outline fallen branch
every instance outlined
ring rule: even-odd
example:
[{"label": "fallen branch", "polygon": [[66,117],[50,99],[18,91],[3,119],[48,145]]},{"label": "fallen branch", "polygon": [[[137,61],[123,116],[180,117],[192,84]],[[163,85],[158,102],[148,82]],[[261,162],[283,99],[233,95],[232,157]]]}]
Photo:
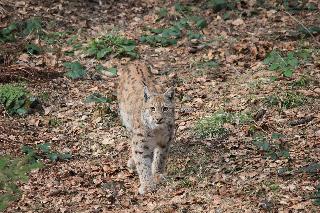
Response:
[{"label": "fallen branch", "polygon": [[304,124],[308,123],[314,119],[315,118],[312,114],[311,116],[308,116],[294,120],[290,121],[289,124],[291,126],[295,126]]}]

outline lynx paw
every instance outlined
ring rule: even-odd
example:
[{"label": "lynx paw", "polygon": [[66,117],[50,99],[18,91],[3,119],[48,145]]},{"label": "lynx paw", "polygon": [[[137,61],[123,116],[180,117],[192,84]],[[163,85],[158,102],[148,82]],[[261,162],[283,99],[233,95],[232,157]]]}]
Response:
[{"label": "lynx paw", "polygon": [[160,183],[166,180],[166,178],[164,174],[156,174],[155,176],[154,174],[154,179],[155,183],[159,184]]},{"label": "lynx paw", "polygon": [[135,163],[132,157],[128,160],[127,165],[128,169],[130,173],[134,173],[135,171]]},{"label": "lynx paw", "polygon": [[154,183],[150,183],[152,184],[145,185],[141,185],[138,190],[139,194],[143,195],[147,193],[156,191],[156,184]]}]

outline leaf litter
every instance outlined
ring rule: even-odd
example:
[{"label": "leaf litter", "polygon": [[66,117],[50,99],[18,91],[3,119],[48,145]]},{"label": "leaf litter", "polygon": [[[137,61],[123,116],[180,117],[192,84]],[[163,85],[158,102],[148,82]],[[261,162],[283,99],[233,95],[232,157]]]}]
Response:
[{"label": "leaf litter", "polygon": [[[42,144],[49,144],[53,153],[72,153],[65,161],[44,161],[45,166],[30,172],[28,182],[16,182],[22,194],[6,208],[5,212],[211,212],[309,211],[318,212],[319,163],[320,131],[319,84],[320,80],[319,49],[315,40],[320,38],[316,32],[309,36],[291,36],[302,27],[295,19],[310,28],[320,25],[318,18],[319,4],[312,0],[298,8],[316,6],[317,10],[291,12],[292,5],[278,5],[269,3],[260,7],[246,2],[224,6],[213,1],[207,7],[205,0],[195,4],[186,1],[161,3],[156,1],[126,1],[106,2],[101,5],[93,1],[18,1],[13,5],[15,12],[0,13],[4,21],[1,25],[1,30],[20,20],[31,20],[21,32],[12,30],[14,37],[7,30],[5,36],[16,41],[1,43],[0,53],[1,83],[25,81],[27,90],[40,97],[45,113],[36,112],[25,117],[9,116],[4,108],[0,108],[0,154],[18,158],[23,157],[22,146],[36,147]],[[175,83],[177,90],[177,138],[171,149],[166,177],[156,194],[143,197],[137,194],[138,182],[137,176],[128,172],[125,166],[128,158],[129,147],[126,133],[117,116],[117,106],[115,96],[117,66],[129,60],[130,54],[115,58],[104,50],[95,58],[87,57],[86,45],[95,38],[100,38],[116,30],[119,35],[135,42],[135,49],[139,54],[139,60],[147,60],[152,66],[153,73],[167,84]],[[197,19],[192,34],[185,28],[172,44],[162,36],[163,46],[152,46],[139,41],[148,29],[167,29],[176,21],[201,14],[206,19]],[[226,137],[198,137],[194,134],[196,123],[221,111],[231,115],[245,114],[253,117],[263,111],[259,119],[242,122],[240,117],[219,125],[215,123],[209,128],[223,128],[229,130]],[[280,56],[267,64],[263,63],[270,53],[279,52]],[[63,76],[65,62],[69,65],[69,78]],[[289,54],[297,51],[301,52],[303,60]],[[43,79],[38,72],[51,72]],[[30,50],[25,52],[27,44],[34,44]],[[38,19],[29,19],[31,13]],[[289,63],[290,71],[285,70]]]}]

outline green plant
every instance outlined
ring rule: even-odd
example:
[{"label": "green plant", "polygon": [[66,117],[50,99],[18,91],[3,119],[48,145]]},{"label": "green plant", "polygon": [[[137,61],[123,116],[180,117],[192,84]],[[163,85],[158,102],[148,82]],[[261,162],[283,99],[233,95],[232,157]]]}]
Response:
[{"label": "green plant", "polygon": [[5,28],[0,30],[0,43],[11,42],[15,41],[15,36],[14,31],[15,33],[18,29],[18,27],[16,23],[12,23],[14,24],[11,24],[7,27]]},{"label": "green plant", "polygon": [[290,154],[288,149],[285,146],[285,144],[279,142],[279,139],[284,137],[284,135],[276,133],[273,133],[270,139],[260,134],[255,135],[252,141],[253,145],[255,145],[258,149],[262,151],[266,157],[270,157],[272,160],[276,160],[280,158],[280,157],[289,158],[290,158]]},{"label": "green plant", "polygon": [[228,129],[223,126],[228,123],[233,124],[240,125],[244,124],[249,123],[252,121],[252,116],[248,114],[244,113],[237,113],[219,112],[215,112],[215,113],[208,117],[203,118],[198,121],[195,125],[194,129],[195,133],[195,135],[201,138],[221,138],[225,137],[229,133]]},{"label": "green plant", "polygon": [[30,19],[23,21],[13,23],[6,27],[0,30],[0,43],[11,42],[12,42],[16,41],[17,37],[24,37],[28,36],[33,33],[37,35],[41,35],[45,34],[42,28],[42,22],[40,18],[30,18]]},{"label": "green plant", "polygon": [[264,101],[268,106],[278,106],[281,108],[283,108],[288,109],[297,107],[302,105],[306,102],[306,98],[298,93],[290,92],[288,92],[284,94],[274,95],[275,94],[266,97]]},{"label": "green plant", "polygon": [[219,66],[219,63],[213,60],[208,60],[210,61],[201,61],[196,64],[196,67],[199,68],[203,69],[207,68],[211,69],[209,68],[215,68]]},{"label": "green plant", "polygon": [[74,62],[66,62],[64,63],[64,67],[68,70],[65,75],[69,78],[75,80],[79,79],[84,78],[86,74],[86,70],[85,67],[80,64],[80,62],[76,61]]},{"label": "green plant", "polygon": [[48,123],[50,125],[48,126],[56,127],[60,126],[62,123],[63,122],[59,119],[57,118],[53,118],[51,119],[50,119]]},{"label": "green plant", "polygon": [[[168,46],[177,44],[178,39],[182,38],[185,33],[189,39],[199,39],[203,37],[202,33],[197,33],[197,30],[200,30],[207,26],[207,22],[203,17],[197,16],[192,16],[192,11],[190,7],[176,2],[175,7],[176,12],[182,15],[183,17],[172,23],[167,27],[163,28],[146,28],[150,33],[140,36],[140,40],[142,43],[146,43],[152,46]],[[187,29],[187,33],[183,32]]]},{"label": "green plant", "polygon": [[40,47],[33,43],[31,43],[27,45],[26,48],[26,52],[31,55],[38,55],[41,51]]},{"label": "green plant", "polygon": [[264,100],[265,104],[268,106],[276,106],[280,105],[281,101],[281,99],[276,95],[271,95],[267,96]]},{"label": "green plant", "polygon": [[226,0],[208,0],[207,2],[207,6],[208,8],[212,8],[213,10],[217,12],[218,11],[225,9],[230,9],[234,7],[232,4],[231,4]]},{"label": "green plant", "polygon": [[20,191],[16,183],[22,181],[24,182],[28,180],[28,173],[32,170],[37,168],[41,168],[43,165],[40,163],[31,159],[30,156],[25,156],[21,158],[14,158],[7,156],[0,156],[0,189],[1,193],[0,198],[0,211],[5,210],[8,204],[16,200],[20,197]]},{"label": "green plant", "polygon": [[282,106],[287,109],[288,109],[300,106],[304,104],[306,100],[307,99],[303,96],[297,93],[293,93],[290,92],[286,93],[284,99],[282,101]]},{"label": "green plant", "polygon": [[105,67],[103,65],[99,64],[97,64],[95,68],[97,72],[98,72],[102,74],[107,74],[109,76],[113,77],[117,76],[117,68],[113,67],[111,67],[107,69],[105,69]]},{"label": "green plant", "polygon": [[92,94],[87,97],[86,98],[84,102],[87,103],[95,102],[96,103],[108,103],[112,102],[112,100],[103,96],[99,93],[96,92]]},{"label": "green plant", "polygon": [[150,32],[154,34],[148,35],[144,35],[140,37],[140,41],[143,43],[148,43],[149,45],[156,46],[167,46],[174,45],[177,43],[177,39],[181,37],[181,30],[177,27],[176,26],[172,26],[172,27],[160,29],[149,29]]},{"label": "green plant", "polygon": [[313,203],[318,206],[320,206],[320,183],[317,187],[316,192],[314,194],[313,199],[314,199]]},{"label": "green plant", "polygon": [[39,35],[43,33],[42,24],[42,20],[40,18],[36,17],[35,18],[31,18],[23,22],[23,27],[22,34],[25,36],[27,36],[31,34],[32,33],[37,33],[35,34]]},{"label": "green plant", "polygon": [[303,87],[308,86],[311,82],[311,78],[307,76],[304,75],[302,76],[297,80],[294,81],[291,85],[294,87]]},{"label": "green plant", "polygon": [[52,162],[58,161],[58,160],[62,161],[66,160],[70,160],[72,156],[71,153],[62,153],[56,152],[51,150],[51,145],[47,143],[43,143],[45,144],[38,144],[35,148],[28,146],[24,145],[22,148],[22,152],[28,156],[29,156],[30,159],[34,161],[37,161],[41,159],[45,160],[46,159],[50,160]]},{"label": "green plant", "polygon": [[33,96],[25,89],[21,86],[19,85],[7,84],[3,84],[5,85],[0,85],[0,104],[4,105],[4,106],[6,110],[10,115],[14,115],[16,114],[22,116],[26,115],[33,106],[38,103],[38,99]]},{"label": "green plant", "polygon": [[97,38],[92,41],[87,45],[86,49],[86,53],[90,56],[95,57],[98,59],[102,59],[112,54],[116,57],[120,57],[127,56],[134,58],[138,58],[138,54],[136,51],[136,46],[135,41],[125,38],[125,37],[113,34],[108,34],[100,38]]},{"label": "green plant", "polygon": [[264,64],[268,65],[270,70],[273,71],[277,71],[281,72],[284,77],[292,77],[295,69],[303,62],[307,60],[310,56],[310,50],[305,49],[292,52],[288,52],[286,55],[276,50],[274,50],[268,54],[268,55],[264,60]]},{"label": "green plant", "polygon": [[157,11],[157,15],[158,17],[156,21],[159,21],[164,18],[168,15],[168,10],[165,8],[161,8]]},{"label": "green plant", "polygon": [[225,137],[228,133],[229,131],[223,125],[226,123],[230,122],[231,119],[229,114],[224,112],[220,113],[215,113],[212,115],[208,117],[203,118],[198,121],[195,126],[195,134],[201,138],[221,138]]}]

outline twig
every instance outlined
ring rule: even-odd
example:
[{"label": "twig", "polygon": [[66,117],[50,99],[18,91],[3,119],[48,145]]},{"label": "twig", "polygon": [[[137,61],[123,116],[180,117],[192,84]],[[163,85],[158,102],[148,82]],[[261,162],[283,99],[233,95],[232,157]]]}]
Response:
[{"label": "twig", "polygon": [[310,31],[303,23],[298,20],[288,12],[284,10],[285,13],[289,15],[292,19],[302,26],[310,35],[319,46],[320,44],[320,42],[318,42],[314,35],[310,32]]},{"label": "twig", "polygon": [[305,124],[311,121],[315,118],[312,114],[311,116],[307,116],[302,118],[296,119],[289,122],[289,125],[293,126],[302,125],[300,124]]}]

